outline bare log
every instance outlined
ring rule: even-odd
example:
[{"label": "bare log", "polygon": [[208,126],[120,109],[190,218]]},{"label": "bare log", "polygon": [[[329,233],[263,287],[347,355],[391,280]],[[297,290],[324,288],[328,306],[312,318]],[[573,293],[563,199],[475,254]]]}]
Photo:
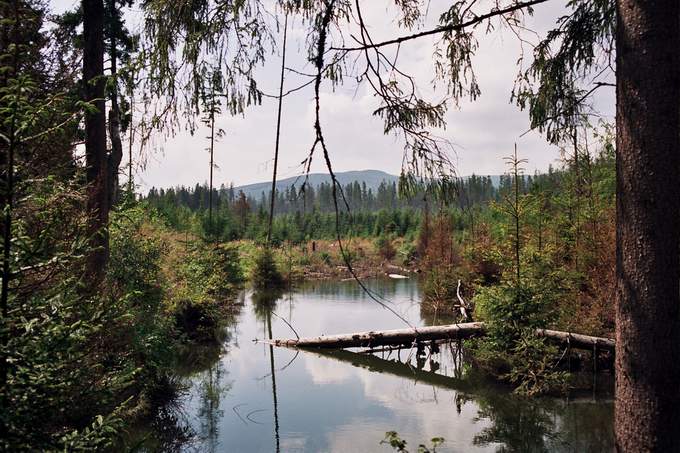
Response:
[{"label": "bare log", "polygon": [[450,325],[401,329],[382,331],[373,331],[296,339],[280,340],[273,340],[274,345],[303,348],[334,348],[338,349],[356,347],[373,347],[391,345],[411,345],[415,342],[443,339],[464,339],[484,334],[484,323],[462,323]]},{"label": "bare log", "polygon": [[471,321],[472,320],[468,313],[468,309],[466,301],[465,301],[461,295],[460,290],[461,285],[461,281],[459,278],[456,292],[460,305],[459,307],[461,314],[465,320]]},{"label": "bare log", "polygon": [[[486,333],[483,321],[457,324],[381,331],[373,331],[313,337],[309,338],[264,340],[264,342],[280,346],[303,348],[339,349],[360,347],[369,348],[376,348],[382,346],[399,346],[410,347],[415,343],[436,340],[456,340],[482,336]],[[569,345],[573,348],[591,350],[595,347],[599,350],[615,352],[615,341],[611,339],[566,332],[544,329],[537,329],[536,334],[553,342]]]},{"label": "bare log", "polygon": [[612,339],[567,332],[544,329],[537,329],[537,335],[558,343],[571,345],[572,348],[591,350],[595,347],[599,350],[614,352],[615,350],[615,341]]}]

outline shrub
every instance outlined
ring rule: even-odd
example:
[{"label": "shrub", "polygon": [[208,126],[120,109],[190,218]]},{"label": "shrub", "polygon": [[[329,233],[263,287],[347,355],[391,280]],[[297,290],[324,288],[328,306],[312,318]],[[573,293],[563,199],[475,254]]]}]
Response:
[{"label": "shrub", "polygon": [[328,252],[322,251],[319,255],[320,258],[323,263],[330,266],[332,263],[330,254]]},{"label": "shrub", "polygon": [[138,206],[114,214],[110,228],[110,258],[107,273],[110,286],[120,295],[128,293],[132,293],[139,302],[157,304],[161,297],[160,272],[160,260],[164,246],[159,237],[143,232],[143,225],[148,212]]},{"label": "shrub", "polygon": [[433,311],[439,311],[452,312],[457,298],[456,293],[458,278],[457,274],[452,268],[448,267],[440,268],[436,267],[427,272],[423,285],[423,307]]},{"label": "shrub", "polygon": [[474,351],[479,362],[494,373],[516,385],[516,390],[521,393],[530,394],[544,393],[561,390],[566,387],[567,375],[555,369],[554,361],[557,350],[553,347],[546,344],[544,340],[535,336],[535,329],[543,328],[556,319],[557,314],[556,305],[559,292],[549,278],[524,278],[518,286],[505,282],[495,286],[482,288],[474,299],[476,317],[486,322],[486,336],[476,341]]},{"label": "shrub", "polygon": [[169,309],[180,332],[187,335],[192,341],[209,342],[219,340],[218,329],[229,307],[228,301],[232,298],[243,281],[243,276],[237,248],[231,245],[223,245],[207,244],[199,240],[192,244],[191,249],[184,257],[172,276],[174,289]]},{"label": "shrub", "polygon": [[417,249],[415,245],[412,241],[405,240],[399,248],[397,253],[401,258],[402,263],[407,266],[413,263],[417,258]]},{"label": "shrub", "polygon": [[392,243],[392,241],[389,237],[385,235],[381,235],[376,239],[375,243],[375,247],[378,254],[381,258],[385,260],[390,261],[395,257],[397,252]]},{"label": "shrub", "polygon": [[283,278],[278,269],[271,249],[266,247],[257,255],[254,268],[252,274],[252,282],[255,289],[259,290],[263,290],[280,288],[284,283]]}]

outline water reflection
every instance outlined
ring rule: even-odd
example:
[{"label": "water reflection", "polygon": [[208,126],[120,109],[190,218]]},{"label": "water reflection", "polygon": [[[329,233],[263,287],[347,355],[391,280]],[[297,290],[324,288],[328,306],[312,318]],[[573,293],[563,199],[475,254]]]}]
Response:
[{"label": "water reflection", "polygon": [[212,453],[218,451],[218,437],[220,420],[224,417],[224,411],[220,406],[221,396],[231,388],[232,382],[228,381],[225,375],[222,362],[218,361],[208,367],[207,371],[203,373],[202,379],[200,380],[198,389],[199,399],[198,417],[200,421],[199,435],[205,450]]},{"label": "water reflection", "polygon": [[[253,294],[252,299],[256,316],[265,323],[269,340],[273,339],[272,328],[272,316],[276,307],[278,299],[284,294],[280,291],[271,291],[267,292],[257,292]],[[275,452],[280,452],[279,420],[278,415],[278,403],[276,385],[276,373],[274,353],[274,347],[269,343],[270,372],[274,415],[274,426]]]},{"label": "water reflection", "polygon": [[[373,302],[351,282],[317,282],[304,285],[291,294],[247,294],[245,307],[228,333],[224,348],[209,365],[193,359],[192,364],[202,364],[187,377],[192,391],[181,401],[184,418],[197,434],[194,447],[201,451],[269,452],[274,451],[390,451],[379,443],[385,431],[396,430],[413,446],[439,435],[447,439],[438,451],[539,452],[548,451],[579,452],[612,450],[612,400],[577,399],[569,400],[519,398],[507,389],[485,379],[463,360],[462,350],[454,344],[438,345],[439,350],[385,350],[370,354],[347,351],[301,352],[250,341],[256,338],[290,337],[294,335],[282,318],[286,318],[301,336],[404,327],[401,321]],[[395,310],[417,325],[447,321],[441,318],[435,320],[420,312],[418,302],[420,295],[416,281],[370,281],[370,288],[387,296]]]}]

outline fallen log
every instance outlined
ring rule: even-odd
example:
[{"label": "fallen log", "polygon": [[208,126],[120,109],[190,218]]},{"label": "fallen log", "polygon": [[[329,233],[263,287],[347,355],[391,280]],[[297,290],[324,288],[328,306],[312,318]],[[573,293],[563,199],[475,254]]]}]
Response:
[{"label": "fallen log", "polygon": [[[465,339],[485,335],[485,327],[483,322],[466,323],[380,331],[373,331],[294,339],[284,339],[264,340],[264,342],[279,346],[303,348],[337,349],[354,348],[374,348],[380,346],[399,346],[410,347],[415,343],[437,340],[452,340]],[[546,329],[537,329],[536,334],[556,343],[563,344],[578,349],[609,351],[613,353],[615,349],[615,341],[611,339]]]},{"label": "fallen log", "polygon": [[569,345],[574,348],[580,349],[599,350],[614,352],[615,350],[615,341],[612,339],[567,332],[544,329],[537,329],[536,333],[539,336],[547,338],[554,342]]},{"label": "fallen log", "polygon": [[482,335],[484,331],[483,323],[474,322],[448,325],[391,330],[383,331],[374,331],[294,339],[279,339],[270,341],[277,346],[282,346],[304,348],[327,348],[340,349],[356,347],[370,347],[390,345],[401,345],[410,346],[415,342],[445,339],[462,339]]}]

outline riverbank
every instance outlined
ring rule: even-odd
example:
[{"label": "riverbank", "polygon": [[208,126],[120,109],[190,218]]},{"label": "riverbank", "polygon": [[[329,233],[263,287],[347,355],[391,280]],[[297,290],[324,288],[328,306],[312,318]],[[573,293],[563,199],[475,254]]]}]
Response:
[{"label": "riverbank", "polygon": [[[312,240],[296,245],[288,243],[272,248],[279,272],[290,282],[299,282],[307,280],[341,280],[354,278],[347,265],[345,256],[349,262],[356,277],[363,279],[369,278],[386,277],[392,274],[407,276],[416,276],[420,270],[408,252],[413,245],[402,237],[391,240],[387,253],[379,247],[378,241],[364,238],[356,238],[343,243],[344,257],[336,240]],[[251,275],[259,247],[254,241],[241,240],[231,243],[238,249],[244,275]]]},{"label": "riverbank", "polygon": [[[398,360],[398,353],[348,354],[342,351],[328,354],[277,348],[253,342],[254,338],[291,336],[290,322],[301,337],[365,330],[402,328],[404,323],[370,299],[355,283],[324,279],[301,283],[291,292],[271,303],[261,304],[250,291],[243,291],[244,302],[239,315],[225,330],[227,339],[218,353],[201,351],[202,359],[191,369],[183,368],[179,373],[187,388],[174,405],[173,417],[153,420],[154,426],[147,425],[145,436],[154,448],[180,445],[176,450],[254,451],[392,451],[380,443],[386,431],[396,431],[413,445],[439,435],[447,440],[437,452],[461,451],[482,452],[504,448],[513,451],[606,451],[612,444],[613,403],[605,379],[600,380],[597,393],[566,399],[549,397],[527,398],[514,394],[510,386],[500,384],[475,368],[457,344],[447,345],[431,356],[402,351]],[[432,321],[420,311],[421,287],[416,279],[383,279],[365,280],[370,290],[385,297],[412,325],[425,326]],[[159,437],[153,427],[180,434],[180,438]]]}]

